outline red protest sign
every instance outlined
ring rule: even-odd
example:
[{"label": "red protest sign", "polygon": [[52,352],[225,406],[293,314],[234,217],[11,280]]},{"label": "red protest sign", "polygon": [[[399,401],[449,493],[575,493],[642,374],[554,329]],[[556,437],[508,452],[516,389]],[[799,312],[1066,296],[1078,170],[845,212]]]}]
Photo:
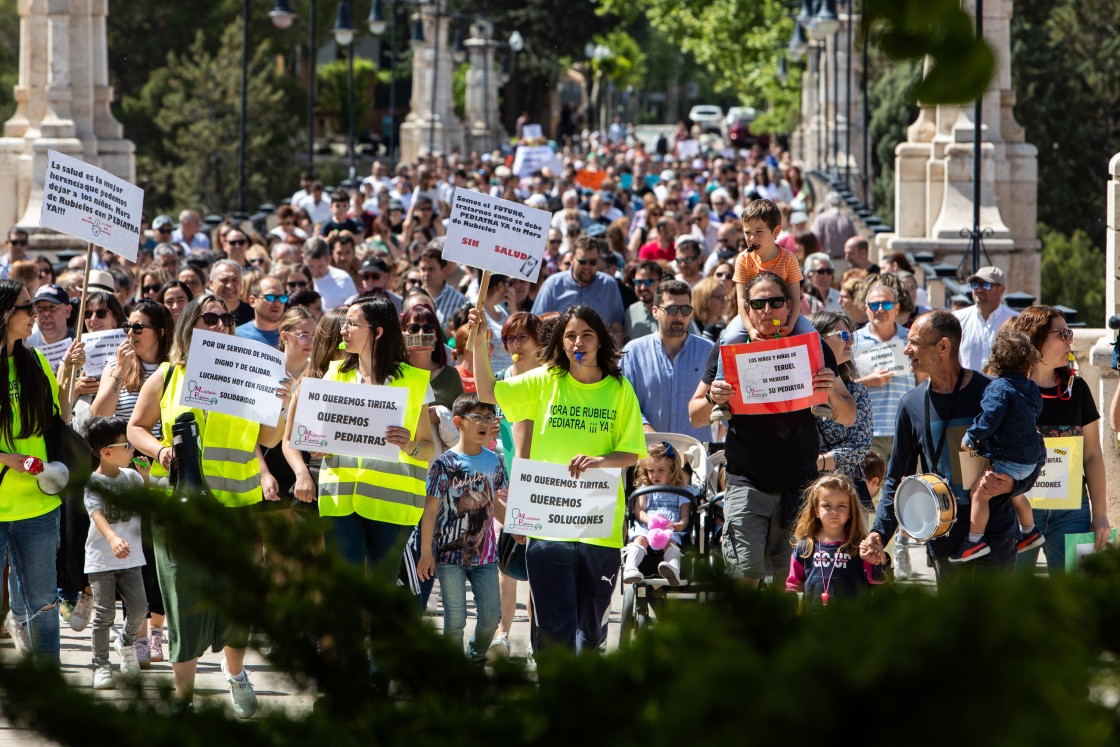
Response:
[{"label": "red protest sign", "polygon": [[813,373],[825,367],[819,334],[813,332],[792,337],[721,346],[721,353],[725,379],[734,389],[730,403],[733,414],[776,414],[801,410],[827,401],[827,393],[813,391]]},{"label": "red protest sign", "polygon": [[576,172],[575,180],[579,185],[587,189],[595,190],[599,190],[607,175],[605,171],[583,169]]}]

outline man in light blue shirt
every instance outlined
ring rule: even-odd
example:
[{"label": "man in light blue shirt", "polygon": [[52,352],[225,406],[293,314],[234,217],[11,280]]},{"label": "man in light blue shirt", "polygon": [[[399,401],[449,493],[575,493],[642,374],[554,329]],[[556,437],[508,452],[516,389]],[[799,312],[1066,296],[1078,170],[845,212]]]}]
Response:
[{"label": "man in light blue shirt", "polygon": [[686,283],[672,278],[661,282],[656,291],[653,312],[658,327],[656,333],[633,340],[624,347],[620,365],[623,375],[631,381],[637,396],[647,432],[679,433],[689,435],[701,441],[710,441],[710,428],[695,428],[690,423],[688,409],[689,402],[702,377],[714,343],[688,332],[692,312],[691,291]]},{"label": "man in light blue shirt", "polygon": [[582,235],[576,242],[573,259],[570,271],[555,274],[546,279],[537,296],[532,308],[532,313],[538,316],[551,310],[562,314],[570,306],[580,304],[591,306],[609,327],[617,340],[622,340],[624,309],[618,285],[612,277],[597,270],[601,254],[599,243],[596,239]]},{"label": "man in light blue shirt", "polygon": [[263,342],[278,349],[280,337],[279,326],[288,298],[279,279],[271,276],[262,276],[253,283],[250,289],[250,304],[254,310],[254,319],[247,323],[238,325],[235,332],[236,336]]}]

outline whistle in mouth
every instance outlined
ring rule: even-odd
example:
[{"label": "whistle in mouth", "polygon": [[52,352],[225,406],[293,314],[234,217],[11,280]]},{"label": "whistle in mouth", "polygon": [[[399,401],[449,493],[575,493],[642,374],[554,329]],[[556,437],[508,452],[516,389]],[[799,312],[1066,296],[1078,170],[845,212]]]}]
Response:
[{"label": "whistle in mouth", "polygon": [[576,351],[575,356],[578,368],[583,366],[582,360],[584,355],[583,351]]},{"label": "whistle in mouth", "polygon": [[518,362],[522,354],[518,353],[512,353],[511,356],[513,362],[516,363]]},{"label": "whistle in mouth", "polygon": [[343,341],[338,344],[338,348],[336,349],[344,351],[347,349],[346,341]]}]

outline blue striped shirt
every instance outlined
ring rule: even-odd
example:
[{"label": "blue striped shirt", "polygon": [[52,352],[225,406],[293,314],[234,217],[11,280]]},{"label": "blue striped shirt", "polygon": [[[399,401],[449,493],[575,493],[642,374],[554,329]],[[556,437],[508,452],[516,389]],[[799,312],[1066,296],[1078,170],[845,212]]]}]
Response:
[{"label": "blue striped shirt", "polygon": [[665,352],[659,336],[655,333],[631,341],[624,347],[620,366],[623,374],[632,384],[638,399],[644,422],[659,432],[685,434],[704,442],[711,441],[710,427],[696,428],[691,425],[688,412],[688,405],[702,378],[713,343],[695,335],[688,335],[682,348],[672,361]]},{"label": "blue striped shirt", "polygon": [[464,305],[467,301],[465,296],[446,283],[441,291],[433,300],[440,325],[445,327],[449,324],[454,313]]},{"label": "blue striped shirt", "polygon": [[[898,410],[901,397],[915,387],[915,378],[913,373],[896,373],[887,384],[881,387],[866,387],[871,402],[873,430],[873,437],[894,437]],[[853,350],[857,351],[883,342],[871,332],[869,323],[856,331]],[[907,340],[908,330],[903,326],[896,324],[896,338]],[[875,372],[869,371],[859,371],[859,376],[862,377]]]}]

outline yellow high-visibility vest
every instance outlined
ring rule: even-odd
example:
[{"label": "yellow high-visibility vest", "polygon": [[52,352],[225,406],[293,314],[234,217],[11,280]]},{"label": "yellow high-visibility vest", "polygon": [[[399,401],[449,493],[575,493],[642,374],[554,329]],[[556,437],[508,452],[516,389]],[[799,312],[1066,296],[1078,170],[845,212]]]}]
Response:
[{"label": "yellow high-visibility vest", "polygon": [[[264,500],[259,465],[255,451],[259,436],[260,424],[243,418],[185,407],[179,404],[181,389],[185,375],[185,367],[175,367],[165,388],[160,403],[162,423],[161,443],[170,447],[172,428],[176,418],[185,411],[194,413],[202,441],[202,472],[208,486],[221,503],[229,507],[248,506]],[[163,378],[170,364],[164,362],[154,375]]]},{"label": "yellow high-visibility vest", "polygon": [[[401,452],[397,462],[380,459],[333,455],[323,461],[319,476],[319,511],[321,516],[345,516],[355,513],[367,519],[398,525],[415,525],[421,519],[426,493],[427,463]],[[404,423],[414,441],[419,420],[424,410],[424,399],[430,380],[430,372],[402,363],[397,373],[386,385],[406,388],[408,392]],[[334,361],[329,367],[324,380],[358,384],[357,370],[340,372],[341,361]]]}]

